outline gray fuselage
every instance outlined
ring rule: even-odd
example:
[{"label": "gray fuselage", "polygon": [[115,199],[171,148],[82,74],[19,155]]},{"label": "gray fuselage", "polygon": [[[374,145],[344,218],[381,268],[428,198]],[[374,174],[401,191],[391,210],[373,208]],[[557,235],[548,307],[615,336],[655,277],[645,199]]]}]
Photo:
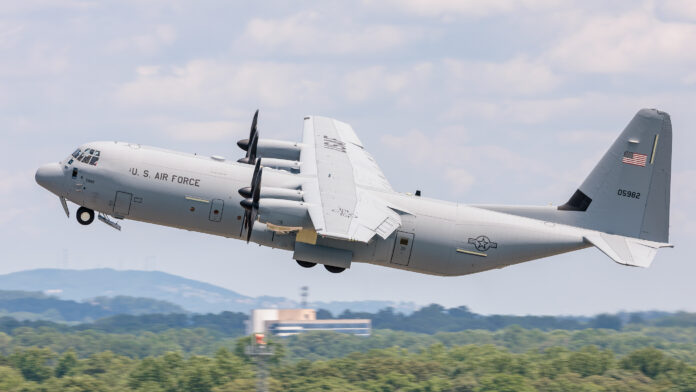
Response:
[{"label": "gray fuselage", "polygon": [[[60,169],[52,168],[55,179],[38,181],[54,193],[82,206],[117,218],[134,220],[242,240],[242,218],[244,214],[238,189],[250,185],[253,165],[227,161],[221,158],[182,153],[121,142],[93,142],[80,147],[100,151],[99,163],[92,165],[68,158],[60,163]],[[465,275],[588,247],[581,232],[566,226],[465,205],[394,192],[374,191],[382,199],[409,213],[401,215],[402,226],[385,240],[375,235],[368,244],[318,237],[316,245],[352,251],[352,262],[362,262],[434,275]],[[261,213],[250,240],[265,246],[294,251],[296,232],[284,234],[268,229]],[[267,168],[264,172],[264,185],[291,188],[301,185],[301,174]]]}]

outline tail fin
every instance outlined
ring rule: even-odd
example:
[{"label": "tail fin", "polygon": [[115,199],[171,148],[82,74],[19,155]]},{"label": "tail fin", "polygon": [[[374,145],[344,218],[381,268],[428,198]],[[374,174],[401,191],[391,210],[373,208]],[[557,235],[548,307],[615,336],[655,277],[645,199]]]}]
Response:
[{"label": "tail fin", "polygon": [[[670,117],[667,113],[652,109],[642,109],[634,117],[590,174],[565,205],[557,207],[563,211],[583,211],[573,218],[574,225],[616,235],[635,238],[660,243],[667,243],[669,234],[669,220],[672,130]],[[589,241],[596,245],[595,241]]]}]

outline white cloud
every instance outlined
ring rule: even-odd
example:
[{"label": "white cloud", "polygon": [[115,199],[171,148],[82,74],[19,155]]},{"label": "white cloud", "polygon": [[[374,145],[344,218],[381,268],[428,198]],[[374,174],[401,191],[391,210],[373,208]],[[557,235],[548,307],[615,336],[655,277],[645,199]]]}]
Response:
[{"label": "white cloud", "polygon": [[5,14],[11,14],[26,13],[36,11],[44,11],[52,9],[85,9],[93,7],[97,5],[97,2],[92,0],[24,0],[22,1],[6,1],[0,2],[0,15]]},{"label": "white cloud", "polygon": [[518,57],[502,62],[491,62],[444,59],[444,66],[447,73],[452,79],[448,85],[456,90],[469,92],[473,91],[499,95],[529,95],[550,92],[560,84],[560,77],[554,74],[546,64],[538,61],[532,61],[523,57]]},{"label": "white cloud", "polygon": [[323,15],[317,12],[307,11],[277,19],[268,19],[256,18],[249,21],[242,36],[237,41],[238,45],[252,48],[256,51],[263,49],[293,54],[359,54],[379,52],[403,46],[422,35],[416,29],[384,24],[372,25],[355,25],[348,20],[330,15]]},{"label": "white cloud", "polygon": [[262,106],[280,107],[310,97],[316,99],[323,84],[308,66],[281,63],[259,62],[236,64],[207,60],[193,60],[182,66],[164,67],[138,67],[136,79],[121,86],[117,92],[118,100],[127,104],[138,105],[185,106],[190,107],[222,109],[236,103],[243,103],[247,106],[250,102]]},{"label": "white cloud", "polygon": [[486,119],[504,120],[509,122],[529,124],[541,124],[552,118],[557,118],[577,111],[580,106],[587,102],[584,97],[565,97],[561,98],[535,99],[504,99],[489,101],[481,101],[464,99],[453,102],[445,116],[450,119],[460,119],[473,116]]},{"label": "white cloud", "polygon": [[26,46],[18,45],[14,45],[22,48],[17,52],[13,52],[13,56],[6,56],[0,63],[0,78],[9,78],[49,76],[55,76],[63,73],[69,69],[70,63],[70,59],[65,48],[59,45],[49,45],[45,43],[32,44]]},{"label": "white cloud", "polygon": [[365,3],[373,6],[387,8],[393,11],[403,10],[410,13],[422,16],[448,16],[453,14],[474,17],[480,17],[497,14],[552,8],[561,3],[557,0],[443,0],[393,0],[386,2],[388,6],[382,2],[371,0],[364,0]]},{"label": "white cloud", "polygon": [[130,50],[134,50],[144,54],[153,54],[165,47],[173,44],[177,38],[177,34],[174,28],[170,25],[158,25],[151,31],[147,33],[117,39],[111,42],[107,46],[107,51],[113,53]]},{"label": "white cloud", "polygon": [[433,65],[427,62],[417,64],[401,69],[393,69],[382,66],[375,66],[358,69],[350,72],[343,77],[343,91],[349,101],[359,102],[374,98],[378,96],[395,95],[402,93],[405,89],[413,89],[425,87],[432,73]]},{"label": "white cloud", "polygon": [[556,140],[561,143],[566,144],[591,143],[599,145],[608,145],[616,138],[617,132],[616,130],[606,131],[584,130],[573,130],[569,131],[561,131],[556,134]]},{"label": "white cloud", "polygon": [[584,25],[568,36],[562,38],[547,54],[548,59],[566,70],[595,73],[649,73],[658,74],[670,68],[691,69],[696,63],[696,51],[688,49],[696,42],[696,25],[678,22],[666,22],[657,18],[652,9],[641,9],[616,16],[612,15],[604,15],[589,17]]},{"label": "white cloud", "polygon": [[229,139],[240,139],[244,137],[248,127],[248,123],[224,121],[210,121],[208,122],[187,122],[175,123],[165,127],[165,132],[172,136],[174,139],[186,141],[217,141]]},{"label": "white cloud", "polygon": [[8,21],[0,21],[0,49],[8,49],[14,47],[18,44],[21,34],[25,29],[23,25],[17,23],[13,23]]},{"label": "white cloud", "polygon": [[461,194],[465,194],[475,184],[476,178],[468,169],[460,168],[447,168],[444,173],[444,177],[456,193]]},{"label": "white cloud", "polygon": [[696,72],[693,72],[683,77],[681,81],[685,84],[689,85],[694,84],[696,84]]},{"label": "white cloud", "polygon": [[465,193],[476,180],[488,185],[497,178],[507,178],[519,181],[526,177],[537,176],[555,176],[554,168],[542,163],[522,151],[517,151],[509,149],[497,144],[481,144],[469,143],[469,134],[456,127],[450,127],[440,131],[424,133],[418,130],[414,130],[402,135],[384,135],[381,139],[382,143],[394,151],[408,151],[409,153],[403,158],[413,166],[421,166],[425,164],[443,169],[440,173],[444,180],[457,180],[447,182],[455,193]]},{"label": "white cloud", "polygon": [[13,195],[17,195],[35,185],[34,180],[34,171],[30,170],[23,170],[19,171],[15,170],[10,171],[6,170],[0,170],[0,178],[3,178],[3,185],[0,189],[0,195],[4,196]]},{"label": "white cloud", "polygon": [[666,17],[678,20],[687,20],[696,21],[696,3],[692,0],[661,0],[655,3],[657,11],[665,15]]},{"label": "white cloud", "polygon": [[10,224],[11,223],[21,223],[24,218],[29,215],[34,215],[38,212],[38,208],[34,207],[11,207],[7,208],[0,209],[0,225]]}]

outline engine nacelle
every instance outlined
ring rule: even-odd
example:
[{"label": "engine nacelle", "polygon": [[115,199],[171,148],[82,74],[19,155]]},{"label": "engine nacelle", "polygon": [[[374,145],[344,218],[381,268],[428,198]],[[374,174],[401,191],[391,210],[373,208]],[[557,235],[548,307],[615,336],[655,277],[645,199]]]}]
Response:
[{"label": "engine nacelle", "polygon": [[[259,139],[258,141],[256,153],[258,157],[269,158],[276,158],[284,160],[298,161],[300,157],[301,147],[301,143],[270,139]],[[249,139],[244,139],[237,142],[238,146],[245,151],[249,149]]]},{"label": "engine nacelle", "polygon": [[[303,201],[303,191],[297,189],[293,189],[270,187],[262,187],[260,190],[260,199],[279,199],[299,201]],[[239,190],[240,195],[245,198],[252,198],[252,187],[246,187]]]},{"label": "engine nacelle", "polygon": [[314,229],[309,215],[306,203],[299,201],[276,199],[259,199],[259,221],[277,226],[296,228]]},{"label": "engine nacelle", "polygon": [[300,168],[300,162],[295,160],[291,160],[272,158],[267,158],[263,157],[261,161],[262,166],[277,169],[289,171],[294,173],[299,172]]}]

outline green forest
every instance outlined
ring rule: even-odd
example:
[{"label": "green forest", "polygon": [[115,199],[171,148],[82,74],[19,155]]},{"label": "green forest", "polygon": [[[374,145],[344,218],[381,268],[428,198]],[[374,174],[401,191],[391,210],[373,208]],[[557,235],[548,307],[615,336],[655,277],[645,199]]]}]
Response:
[{"label": "green forest", "polygon": [[[513,325],[495,330],[480,329],[427,333],[375,329],[371,337],[360,337],[326,332],[316,332],[268,342],[276,351],[268,362],[270,391],[671,391],[696,391],[696,330],[689,313],[649,321],[635,319],[617,328],[541,329]],[[193,326],[168,325],[152,314],[155,322],[111,323],[112,330],[36,322],[21,322],[4,318],[0,322],[0,391],[255,391],[257,366],[244,351],[250,340],[239,331],[216,327],[217,315],[200,316]],[[233,313],[225,316],[230,326],[236,323]],[[130,317],[132,321],[146,316]]]}]

